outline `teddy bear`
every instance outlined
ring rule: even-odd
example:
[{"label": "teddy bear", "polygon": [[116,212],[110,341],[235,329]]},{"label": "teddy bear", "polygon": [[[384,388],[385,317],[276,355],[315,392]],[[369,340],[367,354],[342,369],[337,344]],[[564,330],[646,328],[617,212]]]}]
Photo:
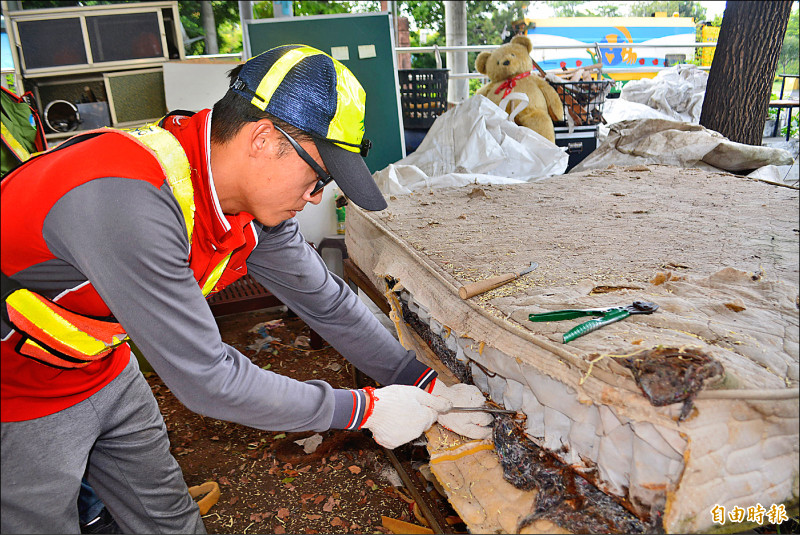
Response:
[{"label": "teddy bear", "polygon": [[482,52],[477,56],[475,64],[477,71],[489,77],[490,82],[479,89],[476,93],[486,97],[499,105],[502,99],[513,92],[522,92],[528,96],[528,105],[513,119],[517,124],[530,128],[552,142],[555,141],[553,121],[564,121],[563,105],[556,91],[547,81],[532,70],[534,65],[530,55],[532,43],[528,37],[519,35],[512,38],[510,42],[499,47],[491,52]]}]

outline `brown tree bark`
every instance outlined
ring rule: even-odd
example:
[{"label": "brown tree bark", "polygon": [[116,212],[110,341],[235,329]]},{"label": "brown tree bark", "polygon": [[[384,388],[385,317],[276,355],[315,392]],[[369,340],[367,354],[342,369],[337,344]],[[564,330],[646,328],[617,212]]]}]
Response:
[{"label": "brown tree bark", "polygon": [[701,125],[720,133],[732,141],[760,146],[777,63],[791,10],[792,1],[727,1],[718,41],[708,80],[700,121]]}]

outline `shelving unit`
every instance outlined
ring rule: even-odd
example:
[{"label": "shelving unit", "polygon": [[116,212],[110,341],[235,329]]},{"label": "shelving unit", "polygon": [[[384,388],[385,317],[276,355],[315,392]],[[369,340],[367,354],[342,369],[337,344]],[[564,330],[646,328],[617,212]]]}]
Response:
[{"label": "shelving unit", "polygon": [[18,75],[24,90],[32,91],[36,106],[44,119],[49,104],[55,101],[65,101],[80,111],[85,88],[89,88],[100,105],[92,106],[93,115],[91,124],[78,123],[76,127],[64,132],[64,126],[45,124],[47,141],[57,142],[82,131],[100,126],[129,127],[141,125],[163,116],[167,112],[164,91],[163,64],[170,60],[185,59],[177,0],[143,3],[12,11],[8,13],[8,33]]}]

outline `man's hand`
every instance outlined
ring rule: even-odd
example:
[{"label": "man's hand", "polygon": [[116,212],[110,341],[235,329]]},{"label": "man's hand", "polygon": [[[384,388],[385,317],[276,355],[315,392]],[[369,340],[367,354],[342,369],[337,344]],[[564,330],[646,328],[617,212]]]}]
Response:
[{"label": "man's hand", "polygon": [[[448,429],[466,437],[474,439],[486,439],[491,436],[493,419],[489,413],[473,411],[467,412],[440,413],[438,417],[439,424]],[[431,393],[436,397],[448,400],[456,407],[480,407],[484,405],[486,400],[480,390],[476,386],[459,383],[448,388],[441,380],[436,379]]]},{"label": "man's hand", "polygon": [[452,406],[451,402],[441,397],[434,396],[414,386],[394,385],[376,389],[364,389],[370,399],[370,405],[361,426],[371,430],[375,441],[386,448],[393,449],[418,437],[436,421],[439,413],[449,410]]}]

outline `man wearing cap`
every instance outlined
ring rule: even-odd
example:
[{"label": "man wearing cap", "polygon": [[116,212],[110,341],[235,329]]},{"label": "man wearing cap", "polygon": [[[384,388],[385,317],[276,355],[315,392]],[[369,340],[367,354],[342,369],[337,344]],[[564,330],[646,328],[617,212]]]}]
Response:
[{"label": "man wearing cap", "polygon": [[[318,50],[299,44],[268,50],[233,71],[231,88],[211,111],[171,113],[157,125],[125,132],[108,129],[82,134],[21,166],[2,180],[2,406],[2,532],[78,532],[76,501],[83,472],[125,532],[204,532],[202,521],[171,454],[164,421],[128,345],[133,341],[166,384],[188,408],[205,415],[268,430],[370,429],[379,444],[392,448],[415,438],[435,421],[474,438],[487,438],[491,417],[481,413],[446,413],[453,404],[478,406],[485,401],[474,386],[447,387],[384,329],[341,279],[330,273],[299,232],[294,216],[308,204],[319,204],[323,187],[334,179],[351,201],[370,211],[387,207],[362,158],[371,146],[364,136],[365,93],[345,66]],[[222,340],[205,298],[249,272],[354,364],[385,387],[374,390],[335,389],[321,381],[300,382],[259,368]]]}]

